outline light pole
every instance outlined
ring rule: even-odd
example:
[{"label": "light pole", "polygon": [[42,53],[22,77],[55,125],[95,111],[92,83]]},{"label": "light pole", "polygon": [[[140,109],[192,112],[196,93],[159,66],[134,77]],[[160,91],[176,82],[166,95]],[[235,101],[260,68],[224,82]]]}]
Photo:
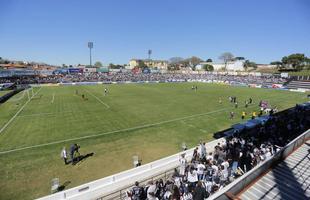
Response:
[{"label": "light pole", "polygon": [[88,42],[88,47],[90,51],[90,68],[92,65],[92,59],[91,50],[93,47],[93,42]]},{"label": "light pole", "polygon": [[150,60],[152,52],[152,50],[148,50],[148,60]]}]

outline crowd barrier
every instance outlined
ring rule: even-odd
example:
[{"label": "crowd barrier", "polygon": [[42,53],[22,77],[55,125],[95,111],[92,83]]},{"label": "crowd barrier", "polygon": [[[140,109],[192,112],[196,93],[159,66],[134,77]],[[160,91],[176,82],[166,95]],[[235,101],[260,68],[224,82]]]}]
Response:
[{"label": "crowd barrier", "polygon": [[2,96],[0,96],[0,103],[4,103],[5,102],[10,98],[16,94],[17,94],[25,89],[23,88],[18,88],[20,89],[16,89]]},{"label": "crowd barrier", "polygon": [[229,193],[233,195],[236,195],[245,188],[256,179],[263,174],[274,165],[279,162],[286,158],[286,157],[296,149],[301,146],[304,142],[310,139],[310,129],[309,129],[298,137],[296,138],[288,144],[278,152],[271,158],[270,159],[263,162],[255,167],[233,182],[228,185],[218,192],[209,197],[208,199],[223,200],[227,200],[231,199],[225,193]]}]

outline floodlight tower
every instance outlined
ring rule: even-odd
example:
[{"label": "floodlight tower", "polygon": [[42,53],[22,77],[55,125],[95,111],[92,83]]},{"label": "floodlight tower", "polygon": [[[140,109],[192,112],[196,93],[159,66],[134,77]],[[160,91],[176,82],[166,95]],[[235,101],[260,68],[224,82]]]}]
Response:
[{"label": "floodlight tower", "polygon": [[90,51],[90,66],[92,66],[92,56],[91,51],[93,47],[93,42],[88,42],[88,47]]},{"label": "floodlight tower", "polygon": [[150,60],[152,52],[152,50],[148,50],[148,59]]}]

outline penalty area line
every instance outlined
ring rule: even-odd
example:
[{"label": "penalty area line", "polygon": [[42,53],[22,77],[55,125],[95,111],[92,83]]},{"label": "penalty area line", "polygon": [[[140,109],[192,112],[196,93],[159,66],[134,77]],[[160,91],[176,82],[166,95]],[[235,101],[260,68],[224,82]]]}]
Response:
[{"label": "penalty area line", "polygon": [[42,88],[42,87],[32,96],[30,96],[32,97],[28,99],[25,103],[16,113],[4,126],[0,129],[0,135],[7,127],[8,125],[9,127],[9,123],[10,125],[12,121],[18,116],[21,111],[22,113],[22,111],[28,103],[32,100],[35,95],[36,97],[36,95]]},{"label": "penalty area line", "polygon": [[105,106],[106,106],[107,110],[108,109],[111,107],[109,105],[105,103],[100,99],[96,96],[90,92],[88,90],[84,89],[85,91],[95,98],[102,104]]},{"label": "penalty area line", "polygon": [[231,109],[231,106],[229,107],[204,113],[196,114],[178,118],[173,119],[159,122],[155,123],[142,125],[129,128],[112,131],[101,133],[95,134],[79,137],[56,141],[48,143],[41,144],[25,147],[18,148],[4,151],[0,152],[0,155],[2,155],[10,153],[24,150],[31,149],[58,144],[73,141],[81,140],[98,137],[102,136],[107,135],[124,132],[137,130],[145,128],[148,128],[160,125],[169,123],[188,119],[192,118],[211,114],[220,112],[226,110]]}]

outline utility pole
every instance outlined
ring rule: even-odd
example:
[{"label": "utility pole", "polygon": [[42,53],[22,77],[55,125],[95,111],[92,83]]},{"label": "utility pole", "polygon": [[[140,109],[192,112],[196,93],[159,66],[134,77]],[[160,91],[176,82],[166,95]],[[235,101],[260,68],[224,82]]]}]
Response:
[{"label": "utility pole", "polygon": [[92,65],[92,53],[91,55],[92,51],[91,51],[93,47],[93,42],[88,42],[88,47],[90,51],[90,68]]}]

